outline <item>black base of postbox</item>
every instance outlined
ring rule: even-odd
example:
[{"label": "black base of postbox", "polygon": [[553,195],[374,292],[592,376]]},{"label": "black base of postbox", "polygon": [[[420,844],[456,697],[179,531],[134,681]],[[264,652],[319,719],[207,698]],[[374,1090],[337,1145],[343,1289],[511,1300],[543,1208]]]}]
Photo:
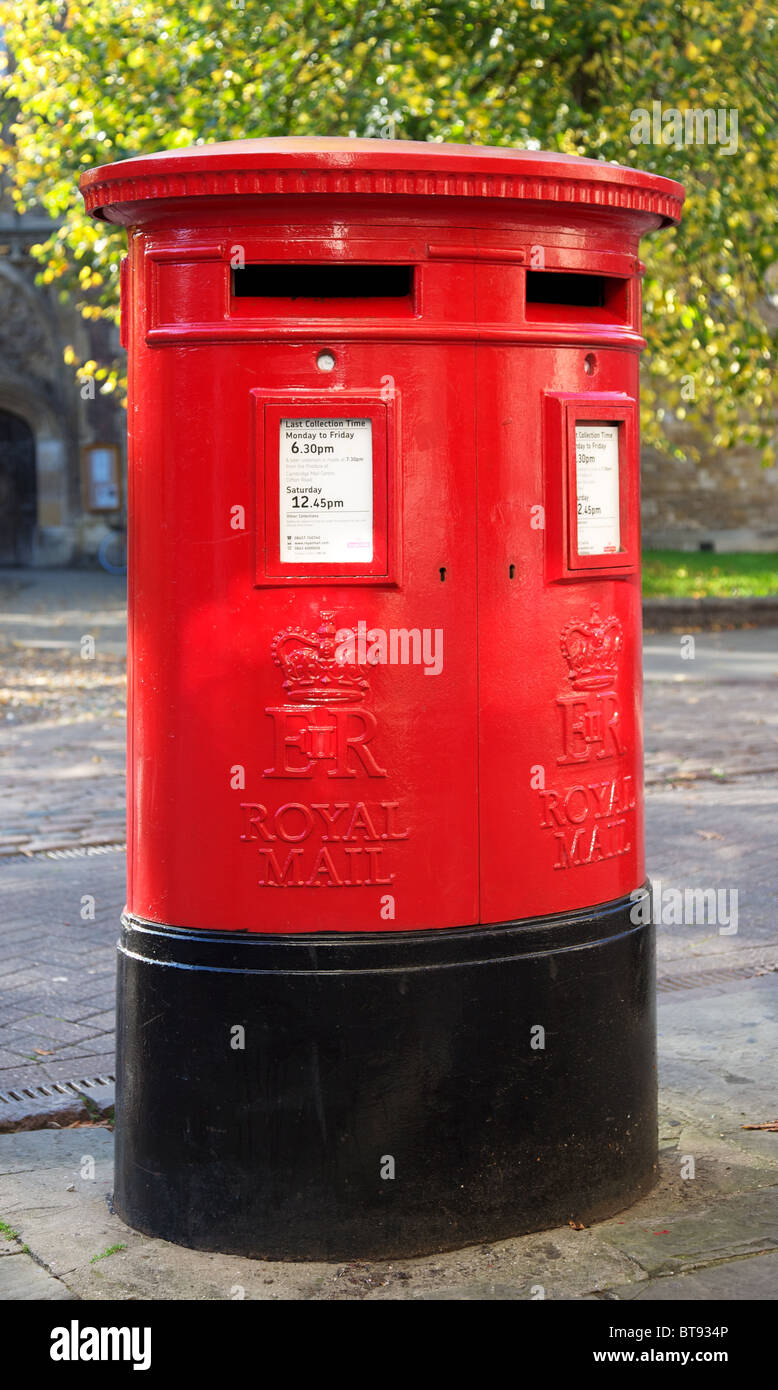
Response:
[{"label": "black base of postbox", "polygon": [[281,937],[176,929],[124,917],[119,955],[115,1210],[127,1223],[145,1233],[191,1247],[270,1259],[321,1260],[414,1256],[578,1221],[600,1220],[632,1203],[653,1184],[657,1156],[654,955],[647,892],[637,904],[625,898],[593,910],[486,927],[363,935],[309,934]]}]

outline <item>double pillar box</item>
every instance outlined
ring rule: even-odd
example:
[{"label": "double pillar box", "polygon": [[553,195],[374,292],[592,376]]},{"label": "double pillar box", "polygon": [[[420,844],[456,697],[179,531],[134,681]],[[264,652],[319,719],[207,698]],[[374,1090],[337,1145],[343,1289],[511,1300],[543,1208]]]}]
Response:
[{"label": "double pillar box", "polygon": [[643,852],[638,385],[641,333],[639,237],[679,219],[683,190],[668,179],[592,160],[503,149],[383,141],[291,138],[228,143],[143,157],[88,172],[80,184],[90,213],[129,230],[121,319],[129,363],[129,883],[119,953],[116,1210],[135,1228],[186,1245],[263,1257],[334,1258],[410,1255],[613,1214],[652,1184],[657,1152],[653,958]]}]

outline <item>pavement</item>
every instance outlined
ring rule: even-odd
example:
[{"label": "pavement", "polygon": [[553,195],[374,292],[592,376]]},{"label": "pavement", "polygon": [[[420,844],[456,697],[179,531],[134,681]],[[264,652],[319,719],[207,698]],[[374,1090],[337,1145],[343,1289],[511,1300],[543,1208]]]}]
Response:
[{"label": "pavement", "polygon": [[[709,633],[648,635],[645,644],[646,805],[648,862],[658,913],[661,1177],[653,1192],[626,1212],[581,1232],[565,1228],[419,1260],[315,1265],[264,1262],[186,1250],[131,1232],[110,1210],[112,1134],[91,1100],[74,1121],[73,1096],[103,1095],[113,1076],[113,987],[116,929],[124,895],[123,815],[124,703],[122,581],[97,572],[0,571],[0,904],[0,1128],[14,1105],[54,1127],[0,1135],[0,1298],[21,1299],[595,1299],[630,1300],[775,1299],[778,1286],[778,1131],[742,1128],[778,1119],[772,1062],[778,1049],[778,862],[775,852],[775,774],[778,769],[778,628]],[[673,923],[673,893],[714,889],[720,917]]]},{"label": "pavement", "polygon": [[115,945],[118,917],[124,902],[125,772],[125,589],[123,579],[87,571],[5,571],[0,571],[0,775],[3,791],[0,813],[0,990],[0,1092],[113,1074]]}]

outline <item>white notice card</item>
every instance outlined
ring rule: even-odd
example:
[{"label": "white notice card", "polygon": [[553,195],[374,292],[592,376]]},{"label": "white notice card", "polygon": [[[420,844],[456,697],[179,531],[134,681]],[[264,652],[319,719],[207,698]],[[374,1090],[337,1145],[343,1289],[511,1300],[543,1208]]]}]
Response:
[{"label": "white notice card", "polygon": [[577,547],[579,555],[601,555],[618,553],[621,545],[620,524],[619,425],[613,424],[578,422],[575,427],[577,502]]},{"label": "white notice card", "polygon": [[282,563],[369,564],[373,559],[373,492],[372,421],[368,419],[286,419],[280,421],[279,458],[279,496],[280,558]]}]

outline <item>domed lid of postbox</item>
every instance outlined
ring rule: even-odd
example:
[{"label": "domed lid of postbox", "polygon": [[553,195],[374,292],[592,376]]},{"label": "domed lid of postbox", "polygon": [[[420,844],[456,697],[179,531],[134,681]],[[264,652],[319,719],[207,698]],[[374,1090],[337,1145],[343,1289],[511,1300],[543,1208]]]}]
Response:
[{"label": "domed lid of postbox", "polygon": [[107,221],[128,225],[141,219],[138,204],[150,201],[206,198],[323,196],[328,198],[370,196],[508,199],[636,212],[665,225],[679,222],[684,195],[683,186],[669,178],[613,163],[576,156],[542,151],[431,142],[319,137],[276,137],[206,144],[145,155],[90,170],[81,177],[80,186],[88,212]]}]

